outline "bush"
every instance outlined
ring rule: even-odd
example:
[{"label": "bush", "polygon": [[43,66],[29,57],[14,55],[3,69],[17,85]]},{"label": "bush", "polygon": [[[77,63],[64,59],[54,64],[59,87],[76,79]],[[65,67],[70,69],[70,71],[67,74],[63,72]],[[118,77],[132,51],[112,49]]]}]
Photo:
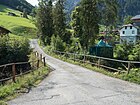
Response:
[{"label": "bush", "polygon": [[8,38],[4,37],[5,38],[0,38],[0,60],[1,58],[0,63],[0,65],[9,63],[24,62],[28,61],[29,59],[28,55],[30,55],[31,51],[29,43],[30,42],[26,39],[19,39],[21,40],[17,39],[19,40],[15,39],[9,40]]},{"label": "bush", "polygon": [[64,51],[66,47],[66,43],[64,43],[62,39],[58,36],[56,37],[53,35],[51,38],[51,50],[54,51],[52,50]]}]

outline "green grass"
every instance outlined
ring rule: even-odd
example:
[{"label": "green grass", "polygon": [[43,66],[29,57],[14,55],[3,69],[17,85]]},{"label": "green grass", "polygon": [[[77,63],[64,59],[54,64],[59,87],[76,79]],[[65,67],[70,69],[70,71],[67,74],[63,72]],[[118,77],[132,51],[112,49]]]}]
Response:
[{"label": "green grass", "polygon": [[62,60],[73,64],[80,65],[81,66],[97,72],[107,75],[111,77],[117,78],[120,79],[131,82],[138,84],[140,84],[140,68],[133,68],[131,69],[129,74],[122,72],[123,73],[117,72],[111,72],[108,70],[103,68],[99,68],[96,66],[92,66],[91,64],[85,63],[85,64],[81,62],[75,61],[68,59],[67,60],[65,56],[63,56],[57,55],[51,52],[48,52],[48,48],[47,46],[44,50],[48,55],[49,53],[49,55]]},{"label": "green grass", "polygon": [[8,83],[3,86],[0,86],[0,100],[5,101],[12,99],[16,97],[26,91],[28,90],[26,89],[37,85],[42,80],[46,77],[49,72],[48,67],[44,67],[42,68],[41,68],[37,70],[33,71],[30,73],[23,76],[17,78],[16,81],[18,82],[14,83]]},{"label": "green grass", "polygon": [[[31,19],[28,19],[20,17],[20,13],[22,13],[16,10],[14,10],[2,5],[0,5],[0,26],[2,26],[10,30],[12,33],[13,34],[20,36],[31,38],[35,38],[36,36],[36,28]],[[12,12],[16,14],[18,17],[10,16],[6,15],[9,13],[7,12]]]}]

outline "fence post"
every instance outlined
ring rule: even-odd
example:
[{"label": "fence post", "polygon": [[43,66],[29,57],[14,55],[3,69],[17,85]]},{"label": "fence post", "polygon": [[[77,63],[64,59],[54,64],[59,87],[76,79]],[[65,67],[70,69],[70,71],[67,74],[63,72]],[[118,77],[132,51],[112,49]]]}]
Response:
[{"label": "fence post", "polygon": [[98,61],[98,68],[100,68],[101,58],[99,58]]},{"label": "fence post", "polygon": [[86,55],[84,53],[84,65],[86,62]]},{"label": "fence post", "polygon": [[13,75],[12,79],[15,84],[16,82],[16,71],[15,64],[13,64],[12,67],[12,73]]},{"label": "fence post", "polygon": [[130,72],[131,66],[131,62],[128,62],[128,65],[127,74],[131,73]]},{"label": "fence post", "polygon": [[37,61],[37,70],[39,67],[39,58]]},{"label": "fence post", "polygon": [[74,51],[74,61],[75,63],[76,54]]},{"label": "fence post", "polygon": [[40,59],[42,62],[42,54],[40,54]]},{"label": "fence post", "polygon": [[43,58],[44,68],[46,65],[46,61],[45,57]]}]

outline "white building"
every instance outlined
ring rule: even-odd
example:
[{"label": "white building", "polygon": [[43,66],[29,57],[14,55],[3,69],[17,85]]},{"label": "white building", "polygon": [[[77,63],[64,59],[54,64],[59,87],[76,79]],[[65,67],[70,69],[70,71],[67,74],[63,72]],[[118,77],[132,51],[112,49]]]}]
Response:
[{"label": "white building", "polygon": [[140,32],[138,27],[131,25],[133,24],[127,24],[129,25],[124,25],[120,30],[120,43],[124,43],[125,42],[129,43],[136,44],[137,41],[140,40],[140,33],[139,35]]}]

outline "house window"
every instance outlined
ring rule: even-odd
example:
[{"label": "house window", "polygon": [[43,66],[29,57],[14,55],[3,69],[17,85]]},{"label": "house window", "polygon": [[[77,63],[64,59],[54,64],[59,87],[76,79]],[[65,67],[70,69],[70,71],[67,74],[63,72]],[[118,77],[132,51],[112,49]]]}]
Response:
[{"label": "house window", "polygon": [[132,34],[135,34],[135,31],[133,29]]},{"label": "house window", "polygon": [[127,26],[125,26],[125,29],[127,29]]},{"label": "house window", "polygon": [[132,29],[132,26],[130,26],[130,29]]},{"label": "house window", "polygon": [[125,31],[121,32],[124,34],[125,34]]}]

